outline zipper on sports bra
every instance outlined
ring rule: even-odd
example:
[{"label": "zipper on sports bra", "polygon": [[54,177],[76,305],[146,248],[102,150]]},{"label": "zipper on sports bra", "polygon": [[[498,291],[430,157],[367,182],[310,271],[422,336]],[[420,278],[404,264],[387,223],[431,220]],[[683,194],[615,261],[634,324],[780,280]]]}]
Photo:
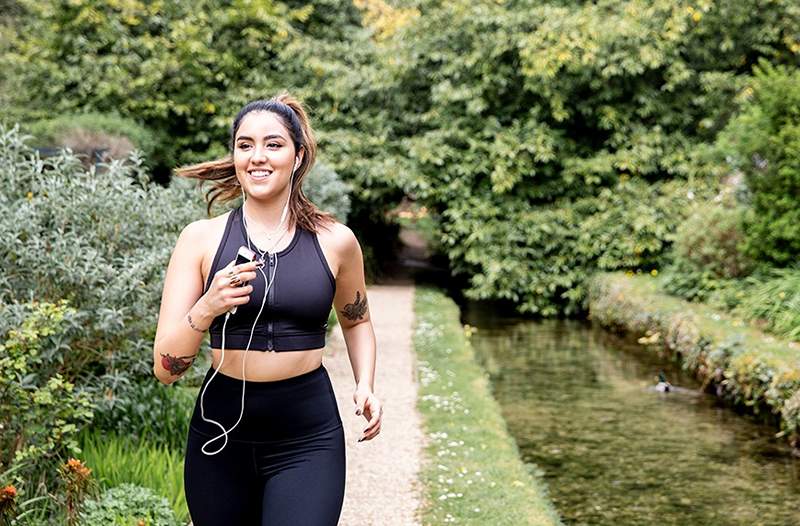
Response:
[{"label": "zipper on sports bra", "polygon": [[[267,350],[271,352],[275,352],[273,342],[273,317],[272,313],[269,308],[270,300],[270,296],[274,295],[273,289],[275,284],[271,284],[266,303],[267,303],[268,316],[267,333]],[[273,253],[270,253],[268,260],[268,276],[272,276]]]}]

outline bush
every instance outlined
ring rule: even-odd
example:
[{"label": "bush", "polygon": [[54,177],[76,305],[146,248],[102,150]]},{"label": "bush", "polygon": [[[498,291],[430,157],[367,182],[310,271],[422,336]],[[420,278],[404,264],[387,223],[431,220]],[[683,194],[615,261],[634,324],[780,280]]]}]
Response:
[{"label": "bush", "polygon": [[303,185],[304,192],[311,201],[321,209],[335,215],[340,222],[346,223],[350,208],[350,193],[352,189],[351,185],[343,182],[338,173],[326,164],[317,162],[309,173]]},{"label": "bush", "polygon": [[725,157],[733,167],[745,173],[745,182],[751,193],[752,207],[747,216],[745,228],[746,236],[745,250],[753,258],[783,267],[795,262],[800,249],[800,131],[800,73],[797,69],[771,65],[762,59],[754,69],[751,85],[745,89],[746,97],[739,114],[728,123],[717,141],[717,154]]},{"label": "bush", "polygon": [[80,523],[87,526],[105,525],[114,526],[178,526],[178,522],[164,497],[157,496],[150,489],[130,484],[123,484],[105,492],[97,499],[85,501],[80,517]]},{"label": "bush", "polygon": [[[91,418],[84,412],[87,397],[97,409],[98,423],[116,430],[120,422],[138,427],[127,432],[162,430],[168,424],[184,430],[185,413],[168,414],[176,405],[169,397],[176,391],[162,388],[152,376],[152,347],[164,273],[172,247],[182,226],[205,215],[201,194],[186,180],[175,181],[168,189],[150,183],[138,154],[109,163],[104,171],[85,170],[79,159],[68,151],[43,160],[28,145],[16,125],[12,130],[0,126],[0,168],[4,182],[0,194],[0,303],[4,359],[15,361],[6,381],[15,387],[4,398],[3,422],[10,420],[3,432],[3,454],[17,450],[5,433],[16,435],[24,426],[26,440],[36,439],[28,479],[36,489],[34,481],[48,478],[46,463],[37,463],[33,457],[48,458],[73,447],[73,434]],[[32,332],[26,324],[36,303],[42,310],[66,300],[61,328],[46,334]],[[42,349],[38,354],[10,353],[14,347]],[[27,405],[21,403],[25,395],[36,397]],[[21,354],[27,359],[21,367],[16,361]],[[19,334],[27,338],[23,346]],[[39,337],[42,344],[31,344]]]},{"label": "bush", "polygon": [[[69,300],[79,321],[74,340],[70,343],[70,359],[64,362],[63,371],[69,380],[80,374],[105,375],[119,370],[127,374],[152,376],[150,357],[160,297],[162,279],[175,238],[184,225],[205,215],[199,193],[192,191],[189,181],[178,181],[168,189],[149,183],[140,157],[113,161],[102,174],[84,170],[79,160],[68,152],[42,160],[24,141],[17,128],[10,130],[0,127],[0,157],[4,182],[0,198],[0,265],[5,271],[0,277],[0,302],[7,304],[24,302],[31,298],[41,301]],[[96,386],[103,395],[106,385]]]},{"label": "bush", "polygon": [[[164,385],[152,378],[142,377],[120,374],[115,377],[116,387],[97,401],[93,427],[113,432],[139,440],[145,439],[154,445],[163,445],[178,451],[183,451],[196,396],[196,389],[186,387],[186,375],[179,384]],[[204,373],[204,359],[195,361],[192,374]],[[151,359],[148,354],[145,359]]]},{"label": "bush", "polygon": [[664,270],[663,287],[665,291],[692,301],[702,301],[707,299],[711,293],[727,286],[729,280],[742,277],[750,273],[754,267],[753,261],[743,254],[742,246],[744,238],[743,223],[746,207],[735,202],[732,189],[725,189],[717,196],[723,198],[701,202],[695,205],[691,214],[676,230],[670,264]]},{"label": "bush", "polygon": [[51,119],[37,121],[26,127],[25,131],[34,135],[34,142],[39,146],[57,146],[70,148],[74,152],[87,155],[96,149],[108,149],[103,159],[120,159],[127,158],[134,148],[140,150],[146,159],[152,159],[158,145],[154,134],[131,119],[125,118],[115,114],[88,113],[67,114]]},{"label": "bush", "polygon": [[734,316],[751,321],[760,329],[787,338],[800,341],[800,266],[781,269],[769,269],[750,276],[746,279],[732,282],[714,292],[709,298],[709,304],[731,311]]},{"label": "bush", "polygon": [[744,238],[743,227],[743,217],[746,209],[742,206],[726,206],[710,202],[698,205],[693,213],[677,228],[674,244],[675,257],[686,261],[697,270],[708,270],[715,278],[737,278],[748,274],[752,265],[748,258],[741,253],[740,246]]},{"label": "bush", "polygon": [[638,178],[622,178],[616,186],[600,190],[597,196],[573,200],[564,198],[547,207],[489,205],[477,198],[461,203],[455,201],[445,213],[442,239],[457,272],[471,275],[470,286],[464,293],[468,298],[479,300],[498,296],[516,302],[520,311],[550,316],[559,313],[574,314],[585,310],[586,281],[596,269],[652,270],[657,268],[664,254],[671,245],[675,230],[685,217],[687,208],[694,199],[705,199],[709,193],[707,183],[699,179],[692,184],[679,181],[650,184]]},{"label": "bush", "polygon": [[49,484],[55,477],[55,468],[59,460],[68,454],[77,455],[80,451],[76,438],[79,428],[92,420],[93,403],[90,394],[66,379],[59,371],[64,359],[64,342],[69,340],[77,327],[75,311],[62,302],[58,304],[40,303],[26,305],[27,314],[20,327],[0,335],[3,342],[0,346],[0,473],[8,468],[16,471],[17,480],[34,488],[40,483]]}]

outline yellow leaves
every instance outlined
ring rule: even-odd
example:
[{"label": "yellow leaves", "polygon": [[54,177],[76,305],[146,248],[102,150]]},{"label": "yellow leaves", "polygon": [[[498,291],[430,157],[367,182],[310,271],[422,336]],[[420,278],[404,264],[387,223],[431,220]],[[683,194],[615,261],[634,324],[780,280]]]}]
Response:
[{"label": "yellow leaves", "polygon": [[654,332],[654,333],[638,338],[637,343],[644,345],[648,345],[657,344],[660,340],[660,332]]},{"label": "yellow leaves", "polygon": [[800,54],[800,41],[796,40],[790,35],[786,35],[783,39],[784,43],[791,52],[795,54]]},{"label": "yellow leaves", "polygon": [[416,8],[399,9],[391,7],[383,0],[353,0],[353,4],[362,12],[362,20],[365,27],[369,27],[375,30],[375,39],[378,41],[386,40],[421,14]]},{"label": "yellow leaves", "polygon": [[694,22],[697,23],[701,20],[703,16],[703,12],[707,11],[711,6],[705,5],[697,9],[691,6],[687,6],[686,10],[689,15]]}]

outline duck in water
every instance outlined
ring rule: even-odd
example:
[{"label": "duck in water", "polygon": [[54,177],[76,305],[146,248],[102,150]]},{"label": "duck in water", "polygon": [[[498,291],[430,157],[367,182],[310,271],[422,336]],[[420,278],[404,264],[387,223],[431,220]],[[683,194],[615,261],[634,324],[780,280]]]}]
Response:
[{"label": "duck in water", "polygon": [[659,380],[655,387],[655,390],[661,392],[668,392],[673,390],[673,386],[667,381],[663,371],[660,371],[658,375]]}]

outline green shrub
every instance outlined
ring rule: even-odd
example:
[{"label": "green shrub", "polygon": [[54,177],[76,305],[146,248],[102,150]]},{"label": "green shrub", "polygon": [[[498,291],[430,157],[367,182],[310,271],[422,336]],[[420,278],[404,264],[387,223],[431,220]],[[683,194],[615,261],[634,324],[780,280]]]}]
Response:
[{"label": "green shrub", "polygon": [[770,269],[749,277],[745,280],[720,289],[708,299],[711,304],[725,308],[735,316],[750,321],[759,328],[777,335],[798,341],[800,341],[800,267],[795,266],[783,269]]},{"label": "green shrub", "polygon": [[[42,364],[11,381],[40,388],[39,401],[44,404],[50,396],[70,400],[79,395],[91,397],[98,425],[117,430],[121,424],[135,426],[125,431],[169,438],[166,425],[185,434],[187,403],[169,398],[177,392],[163,387],[152,377],[152,347],[163,279],[169,255],[182,226],[205,215],[201,193],[188,181],[176,181],[168,189],[150,183],[138,155],[109,163],[106,171],[85,170],[77,157],[67,152],[41,160],[16,128],[0,128],[0,169],[4,182],[0,191],[0,302],[3,346],[15,345],[13,329],[24,335],[27,305],[68,302],[69,310],[64,313],[63,329],[41,345]],[[61,412],[82,410],[82,404],[58,404],[44,417],[41,410],[5,413],[13,423],[7,426],[8,431],[24,427],[28,436],[46,436],[50,425],[68,427],[52,442],[42,443],[53,451],[72,447],[71,435],[89,418],[72,419]],[[46,479],[45,466],[32,465],[30,480]],[[2,447],[3,454],[14,449]]]},{"label": "green shrub", "polygon": [[[94,477],[104,489],[127,483],[132,483],[150,489],[166,498],[177,517],[189,519],[183,484],[183,468],[185,449],[186,433],[178,437],[182,443],[180,447],[167,446],[153,441],[149,438],[145,439],[138,438],[129,433],[110,433],[95,429],[84,431],[79,438],[86,464],[92,468]],[[176,436],[184,431],[174,430]]]},{"label": "green shrub", "polygon": [[70,359],[64,362],[62,371],[68,379],[87,374],[98,376],[102,382],[93,386],[105,397],[105,387],[115,387],[103,381],[104,376],[119,372],[130,375],[152,376],[151,352],[163,276],[174,241],[184,224],[205,216],[200,195],[188,181],[177,181],[167,189],[150,183],[139,156],[113,161],[103,173],[87,172],[76,157],[66,152],[43,160],[30,149],[17,129],[0,128],[0,157],[4,182],[0,195],[0,265],[4,270],[0,280],[0,303],[15,304],[33,298],[39,301],[57,301],[67,299],[75,310],[78,321],[73,341],[63,343],[70,346]]},{"label": "green shrub", "polygon": [[721,133],[717,143],[718,154],[725,157],[733,167],[745,173],[745,182],[751,194],[752,207],[746,218],[745,230],[747,237],[744,250],[754,258],[780,266],[794,263],[800,251],[800,131],[800,72],[795,68],[771,65],[763,59],[754,69],[754,75],[745,91],[747,96],[739,114],[732,119]]},{"label": "green shrub", "polygon": [[86,526],[106,525],[113,526],[178,526],[178,522],[172,512],[166,499],[155,494],[149,489],[131,484],[123,484],[105,492],[97,499],[89,500],[84,503],[80,523]]},{"label": "green shrub", "polygon": [[93,399],[86,390],[64,378],[59,369],[66,359],[63,341],[69,340],[76,327],[76,313],[63,302],[58,304],[40,303],[26,305],[27,315],[20,326],[0,335],[0,460],[0,472],[14,468],[18,482],[32,490],[42,483],[46,485],[54,480],[58,461],[68,455],[77,455],[80,451],[76,438],[78,430],[92,419]]},{"label": "green shrub", "polygon": [[68,147],[74,151],[87,154],[93,149],[108,148],[108,158],[127,158],[133,148],[141,150],[145,159],[152,159],[158,145],[155,134],[131,119],[122,117],[117,114],[104,114],[94,113],[64,114],[54,118],[35,122],[25,127],[25,131],[35,136],[33,141],[37,146]]},{"label": "green shrub", "polygon": [[342,181],[338,173],[326,164],[318,162],[312,168],[303,184],[303,191],[311,201],[322,210],[333,213],[340,222],[346,223],[350,208],[350,193],[352,189],[350,185]]},{"label": "green shrub", "polygon": [[681,181],[650,184],[638,178],[623,178],[616,186],[600,190],[597,196],[578,199],[562,199],[549,206],[533,207],[519,203],[513,207],[496,203],[491,205],[478,198],[453,203],[444,213],[442,237],[456,272],[471,276],[466,297],[479,300],[498,296],[516,302],[521,311],[545,315],[574,314],[584,310],[587,278],[598,269],[656,270],[674,237],[675,230],[685,217],[687,207],[694,200],[707,198],[709,185],[700,179],[691,184]]},{"label": "green shrub", "polygon": [[740,246],[744,237],[742,221],[746,209],[742,206],[726,206],[711,202],[698,204],[693,213],[676,230],[674,245],[675,258],[685,260],[699,270],[708,270],[715,278],[737,278],[746,275],[753,264],[741,253]]},{"label": "green shrub", "polygon": [[641,195],[616,196],[616,182],[624,174],[645,182],[701,178],[720,170],[701,155],[730,117],[733,102],[748,79],[749,68],[762,55],[775,62],[796,60],[795,42],[782,36],[797,26],[796,2],[781,0],[767,4],[754,0],[677,5],[673,0],[593,2],[531,1],[497,3],[458,1],[417,3],[421,12],[389,39],[382,56],[391,74],[386,106],[394,124],[386,136],[402,146],[383,162],[394,169],[385,171],[410,195],[442,219],[442,239],[453,269],[467,280],[466,296],[477,299],[511,299],[524,311],[545,314],[574,312],[587,274],[598,269],[631,268],[659,264],[678,216],[665,213],[673,207],[653,208],[653,198],[660,191],[639,185]]},{"label": "green shrub", "polygon": [[[98,400],[93,427],[157,444],[169,447],[178,451],[183,451],[196,396],[196,389],[186,386],[186,381],[169,385],[164,385],[152,378],[119,374],[114,376],[116,387]],[[206,360],[200,360],[194,363],[193,375],[206,372],[203,366]]]},{"label": "green shrub", "polygon": [[708,299],[710,294],[727,286],[732,279],[744,277],[754,269],[754,262],[743,253],[744,231],[744,217],[747,211],[746,207],[736,203],[733,197],[733,189],[726,188],[719,194],[717,199],[701,202],[695,205],[692,212],[676,230],[670,264],[663,271],[663,286],[665,291],[692,301],[702,301]]}]

